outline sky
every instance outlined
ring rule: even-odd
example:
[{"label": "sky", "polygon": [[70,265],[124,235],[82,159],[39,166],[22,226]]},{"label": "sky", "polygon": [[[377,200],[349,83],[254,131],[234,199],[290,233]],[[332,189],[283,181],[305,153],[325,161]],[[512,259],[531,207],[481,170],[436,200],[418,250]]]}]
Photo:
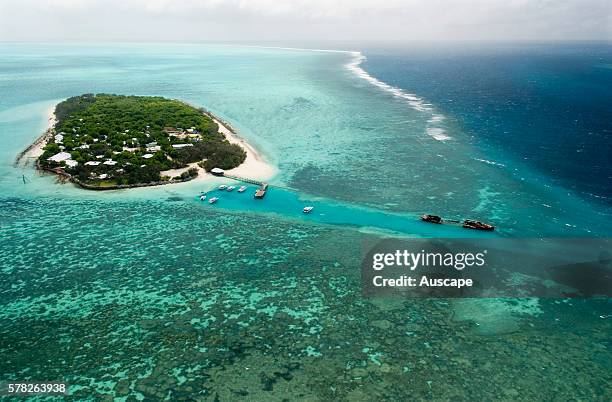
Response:
[{"label": "sky", "polygon": [[477,40],[612,40],[612,1],[608,0],[0,0],[0,41],[190,41],[235,42],[349,41]]}]

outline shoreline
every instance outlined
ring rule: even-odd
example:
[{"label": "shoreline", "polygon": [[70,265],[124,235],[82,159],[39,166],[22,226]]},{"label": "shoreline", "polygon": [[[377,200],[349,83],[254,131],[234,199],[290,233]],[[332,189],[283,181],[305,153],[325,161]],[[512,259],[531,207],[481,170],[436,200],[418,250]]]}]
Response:
[{"label": "shoreline", "polygon": [[[230,143],[239,145],[243,148],[247,155],[243,163],[232,169],[226,170],[226,172],[234,175],[247,177],[262,181],[266,181],[271,179],[278,174],[278,169],[274,166],[266,161],[253,145],[249,144],[244,138],[239,135],[237,130],[229,123],[216,116],[208,110],[202,111],[219,125],[219,132],[223,134]],[[207,174],[213,177],[217,177],[208,173]]]},{"label": "shoreline", "polygon": [[54,132],[54,127],[57,122],[57,119],[55,115],[55,104],[47,110],[47,129],[31,144],[16,156],[13,166],[15,167],[22,166],[28,166],[31,159],[35,160],[43,154],[43,149],[47,142]]},{"label": "shoreline", "polygon": [[[239,145],[246,152],[246,157],[242,164],[225,172],[233,175],[246,177],[261,181],[266,181],[271,179],[278,173],[278,169],[266,161],[256,149],[238,134],[237,130],[228,123],[211,112],[201,107],[189,105],[198,109],[204,114],[212,119],[219,127],[219,132],[223,134],[228,142]],[[60,169],[43,169],[36,162],[36,169],[49,172],[65,179],[84,189],[101,191],[118,190],[145,187],[156,187],[188,183],[200,183],[213,185],[223,179],[231,179],[213,175],[207,172],[196,163],[190,164],[183,168],[159,172],[163,176],[165,172],[176,176],[194,167],[198,169],[198,176],[186,180],[176,181],[167,181],[151,183],[141,183],[129,185],[118,185],[106,187],[95,186],[80,182],[78,179]],[[57,122],[54,105],[47,110],[48,127],[43,134],[15,157],[14,167],[20,166],[24,167],[28,166],[30,160],[35,160],[43,154],[43,149],[50,137],[55,133],[54,127]]]}]

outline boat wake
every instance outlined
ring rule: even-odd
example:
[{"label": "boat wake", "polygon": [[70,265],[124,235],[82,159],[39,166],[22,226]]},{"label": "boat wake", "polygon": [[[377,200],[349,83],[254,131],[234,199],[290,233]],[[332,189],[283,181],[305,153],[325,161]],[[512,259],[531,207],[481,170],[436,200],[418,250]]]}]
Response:
[{"label": "boat wake", "polygon": [[439,141],[446,141],[452,139],[446,132],[444,128],[440,127],[440,123],[445,120],[444,116],[436,112],[432,105],[416,95],[405,92],[401,89],[388,84],[372,76],[360,66],[367,59],[361,52],[355,51],[349,52],[353,56],[353,60],[346,64],[346,68],[365,80],[381,89],[390,93],[395,97],[403,100],[412,108],[421,112],[431,114],[427,122],[426,134],[431,137]]}]

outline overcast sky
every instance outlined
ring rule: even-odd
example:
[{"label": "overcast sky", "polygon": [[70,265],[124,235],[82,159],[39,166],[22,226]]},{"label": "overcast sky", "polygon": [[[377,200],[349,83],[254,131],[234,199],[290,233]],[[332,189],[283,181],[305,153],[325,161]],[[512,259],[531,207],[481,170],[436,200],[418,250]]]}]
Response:
[{"label": "overcast sky", "polygon": [[15,41],[69,40],[74,41],[255,41],[334,40],[338,41],[355,40],[398,40],[501,39],[568,40],[597,39],[612,40],[612,0],[356,0],[0,0],[0,41]]}]

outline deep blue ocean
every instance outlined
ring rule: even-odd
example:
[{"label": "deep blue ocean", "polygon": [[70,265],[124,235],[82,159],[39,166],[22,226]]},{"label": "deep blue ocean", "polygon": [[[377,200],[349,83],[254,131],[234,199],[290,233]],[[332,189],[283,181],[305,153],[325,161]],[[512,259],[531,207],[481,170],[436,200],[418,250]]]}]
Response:
[{"label": "deep blue ocean", "polygon": [[510,43],[480,43],[434,44],[366,47],[363,52],[368,57],[363,66],[369,73],[384,82],[412,93],[422,94],[444,114],[452,117],[481,149],[501,163],[522,166],[522,173],[530,169],[535,169],[554,183],[576,192],[587,199],[610,204],[612,200],[612,77],[612,46],[608,43],[522,44]]}]

